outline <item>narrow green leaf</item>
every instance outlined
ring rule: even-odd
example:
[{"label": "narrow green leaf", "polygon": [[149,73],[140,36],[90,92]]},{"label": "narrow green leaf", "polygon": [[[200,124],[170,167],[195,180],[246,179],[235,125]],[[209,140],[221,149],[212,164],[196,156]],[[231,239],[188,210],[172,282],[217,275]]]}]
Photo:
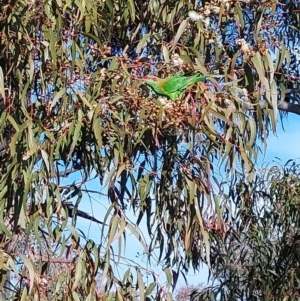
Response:
[{"label": "narrow green leaf", "polygon": [[27,301],[28,299],[27,295],[28,297],[27,287],[25,286],[22,291],[21,301]]},{"label": "narrow green leaf", "polygon": [[250,134],[250,136],[246,144],[249,149],[252,148],[252,147],[255,142],[255,141],[257,134],[256,127],[256,123],[254,119],[253,118],[249,118],[248,122]]},{"label": "narrow green leaf", "polygon": [[128,0],[128,7],[132,21],[133,23],[135,20],[136,14],[135,9],[135,5],[133,0]]},{"label": "narrow green leaf", "polygon": [[210,257],[210,242],[209,233],[203,229],[202,228],[201,234],[202,232],[204,243],[205,243],[206,257],[207,265],[209,269],[211,268]]},{"label": "narrow green leaf", "polygon": [[7,185],[5,185],[3,189],[0,190],[0,200],[3,200],[4,196],[6,193],[8,189]]},{"label": "narrow green leaf", "polygon": [[260,32],[263,19],[264,9],[261,5],[256,11],[255,13],[255,17],[256,31],[255,29],[256,38],[258,37]]},{"label": "narrow green leaf", "polygon": [[86,97],[81,91],[77,91],[77,94],[81,100],[88,108],[93,109],[93,107],[91,103],[90,103]]},{"label": "narrow green leaf", "polygon": [[45,165],[48,173],[49,172],[50,172],[49,157],[47,153],[43,150],[41,150],[41,154]]},{"label": "narrow green leaf", "polygon": [[270,53],[267,53],[266,55],[269,67],[269,73],[270,78],[269,80],[271,84],[273,82],[275,70],[272,57],[271,57]]},{"label": "narrow green leaf", "polygon": [[281,49],[279,51],[276,47],[276,51],[278,51],[278,57],[276,57],[276,59],[277,65],[275,69],[276,71],[280,71],[282,65],[286,56],[286,52],[288,52],[288,50],[285,45],[282,45]]},{"label": "narrow green leaf", "polygon": [[147,288],[145,292],[145,296],[151,295],[153,291],[156,286],[156,284],[157,283],[153,282],[151,284],[147,286]]},{"label": "narrow green leaf", "polygon": [[117,234],[114,238],[113,241],[115,241],[119,239],[124,232],[124,231],[126,227],[126,222],[124,216],[123,216],[119,218],[119,230]]},{"label": "narrow green leaf", "polygon": [[71,157],[76,146],[80,137],[81,133],[81,128],[82,126],[81,122],[77,122],[75,128],[74,132],[72,136],[72,142],[68,156],[69,158]]},{"label": "narrow green leaf", "polygon": [[32,58],[30,56],[28,60],[29,68],[29,80],[32,81],[33,79],[35,66],[34,68],[34,62]]},{"label": "narrow green leaf", "polygon": [[169,292],[168,291],[166,295],[167,297],[167,301],[173,301],[173,297],[171,293]]},{"label": "narrow green leaf", "polygon": [[5,94],[4,83],[4,76],[2,68],[0,66],[0,96],[2,96],[2,98],[5,98]]},{"label": "narrow green leaf", "polygon": [[28,270],[29,274],[29,294],[31,293],[34,283],[34,279],[35,273],[34,268],[31,262],[25,255],[19,254],[18,256],[21,258],[25,265]]},{"label": "narrow green leaf", "polygon": [[110,266],[110,251],[109,248],[105,255],[104,265],[102,275],[100,284],[101,283],[103,283],[104,279],[108,278],[107,277],[107,273]]},{"label": "narrow green leaf", "polygon": [[129,223],[126,224],[126,228],[128,228],[131,233],[136,237],[143,247],[146,254],[150,253],[149,252],[148,247],[145,241],[142,237],[138,232],[138,229],[134,227]]},{"label": "narrow green leaf", "polygon": [[139,300],[144,301],[145,301],[145,288],[143,278],[141,272],[139,268],[136,268],[137,274],[137,278],[139,293]]},{"label": "narrow green leaf", "polygon": [[272,112],[271,117],[273,131],[276,131],[277,120],[278,106],[278,93],[277,86],[275,81],[274,80],[271,84],[271,102],[273,110],[273,114]]},{"label": "narrow green leaf", "polygon": [[107,252],[114,240],[114,238],[116,234],[118,223],[118,216],[116,215],[114,215],[111,220],[110,223],[110,227],[108,233],[108,240],[107,245],[105,250],[105,254]]},{"label": "narrow green leaf", "polygon": [[235,10],[237,14],[241,28],[242,29],[244,29],[245,25],[243,12],[241,8],[239,3],[236,3],[235,6]]},{"label": "narrow green leaf", "polygon": [[17,132],[21,131],[20,130],[20,129],[13,117],[10,115],[8,115],[7,118],[8,122],[9,121],[16,131]]},{"label": "narrow green leaf", "polygon": [[177,43],[182,35],[185,31],[188,23],[188,20],[186,19],[182,21],[178,29],[172,44],[172,49],[174,49]]},{"label": "narrow green leaf", "polygon": [[147,46],[147,42],[149,38],[152,35],[148,34],[145,34],[139,42],[137,46],[136,51],[139,55],[146,46]]},{"label": "narrow green leaf", "polygon": [[171,287],[172,283],[172,274],[170,269],[169,268],[165,268],[164,271],[166,275],[167,279],[167,288]]},{"label": "narrow green leaf", "polygon": [[78,286],[81,279],[83,278],[84,264],[82,256],[83,255],[82,252],[81,252],[76,263],[75,270],[75,274],[74,281],[72,287],[72,291],[76,290],[76,289]]},{"label": "narrow green leaf", "polygon": [[72,290],[72,296],[74,301],[81,301],[77,293],[75,292],[77,291]]},{"label": "narrow green leaf", "polygon": [[60,98],[65,94],[66,90],[65,88],[62,88],[60,91],[55,94],[51,102],[50,109],[51,111],[54,108]]},{"label": "narrow green leaf", "polygon": [[170,63],[170,59],[169,52],[166,46],[164,45],[163,44],[162,49],[165,63],[168,64]]}]

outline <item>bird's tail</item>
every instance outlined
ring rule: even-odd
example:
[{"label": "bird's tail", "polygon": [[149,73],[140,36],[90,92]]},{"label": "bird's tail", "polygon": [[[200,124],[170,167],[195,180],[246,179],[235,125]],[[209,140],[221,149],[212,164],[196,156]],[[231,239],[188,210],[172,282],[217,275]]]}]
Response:
[{"label": "bird's tail", "polygon": [[210,75],[204,75],[199,73],[198,75],[197,73],[197,79],[200,80],[204,80],[210,77]]}]

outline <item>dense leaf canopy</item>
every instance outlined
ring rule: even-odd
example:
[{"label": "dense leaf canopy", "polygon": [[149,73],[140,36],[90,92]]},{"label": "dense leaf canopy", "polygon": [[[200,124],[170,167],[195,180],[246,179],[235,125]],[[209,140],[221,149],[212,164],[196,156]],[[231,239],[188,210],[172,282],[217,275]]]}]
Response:
[{"label": "dense leaf canopy", "polygon": [[[0,22],[0,130],[0,221],[2,262],[0,267],[3,271],[2,283],[7,288],[7,275],[14,274],[7,293],[19,299],[88,300],[133,299],[136,292],[143,301],[148,294],[156,295],[157,300],[171,298],[170,289],[175,286],[179,273],[184,273],[191,268],[199,269],[202,263],[215,267],[217,259],[210,255],[211,248],[229,232],[223,213],[224,184],[221,174],[251,184],[256,178],[255,162],[271,131],[276,131],[278,110],[300,114],[297,102],[298,59],[295,47],[299,40],[299,1],[201,1],[197,3],[186,0],[115,1],[109,0],[48,0],[16,1],[1,1]],[[145,287],[141,268],[130,269],[121,276],[111,264],[120,258],[111,244],[117,240],[121,246],[131,232],[140,241],[150,262],[162,263],[167,281],[163,285],[154,277],[153,283]],[[77,216],[92,217],[78,209],[84,195],[91,192],[86,189],[87,182],[94,177],[107,189],[106,197],[111,205],[103,221],[104,225],[98,241],[86,240],[76,226]],[[142,76],[151,73],[161,77],[180,73],[188,75],[197,73],[214,75],[207,80],[196,84],[179,99],[172,102],[161,100],[143,84]],[[52,277],[56,261],[68,265],[68,269]],[[139,225],[146,221],[150,241],[144,241]],[[75,183],[65,185],[64,178],[76,171],[79,177]],[[238,194],[234,192],[227,201],[238,207],[246,206],[243,198],[238,204],[234,201]],[[131,221],[125,216],[128,208],[133,208],[137,220]],[[102,289],[97,286],[100,274]]]},{"label": "dense leaf canopy", "polygon": [[[286,298],[293,300],[299,297],[299,277],[300,273],[299,258],[300,254],[299,225],[300,214],[298,209],[300,200],[299,195],[299,165],[294,162],[287,162],[284,166],[280,167],[275,166],[271,167],[267,166],[258,173],[251,184],[241,181],[229,193],[224,195],[222,206],[224,220],[229,231],[220,239],[215,239],[211,250],[211,262],[215,279],[211,286],[199,291],[194,291],[192,300],[211,300],[212,295],[214,300],[282,300]],[[232,211],[228,208],[234,203],[237,209]],[[213,235],[220,235],[216,228]]]}]

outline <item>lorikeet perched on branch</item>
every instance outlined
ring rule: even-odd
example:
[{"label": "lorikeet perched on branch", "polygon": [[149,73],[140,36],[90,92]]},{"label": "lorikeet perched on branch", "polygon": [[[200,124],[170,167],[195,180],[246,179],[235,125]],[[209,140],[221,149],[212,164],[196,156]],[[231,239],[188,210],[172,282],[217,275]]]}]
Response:
[{"label": "lorikeet perched on branch", "polygon": [[188,77],[182,75],[178,75],[172,76],[165,78],[159,78],[154,76],[148,75],[143,78],[146,84],[159,95],[166,96],[172,100],[179,98],[182,93],[191,85],[198,82],[210,77],[207,75],[202,76],[198,74]]}]

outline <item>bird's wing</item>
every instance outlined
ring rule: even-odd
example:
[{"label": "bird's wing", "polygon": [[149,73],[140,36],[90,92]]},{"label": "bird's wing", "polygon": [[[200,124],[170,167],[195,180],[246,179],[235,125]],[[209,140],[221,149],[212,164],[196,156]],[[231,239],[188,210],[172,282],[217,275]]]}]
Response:
[{"label": "bird's wing", "polygon": [[186,89],[189,85],[199,81],[198,76],[187,77],[179,76],[173,76],[171,77],[166,79],[166,80],[162,85],[163,90],[169,93],[172,93]]}]

